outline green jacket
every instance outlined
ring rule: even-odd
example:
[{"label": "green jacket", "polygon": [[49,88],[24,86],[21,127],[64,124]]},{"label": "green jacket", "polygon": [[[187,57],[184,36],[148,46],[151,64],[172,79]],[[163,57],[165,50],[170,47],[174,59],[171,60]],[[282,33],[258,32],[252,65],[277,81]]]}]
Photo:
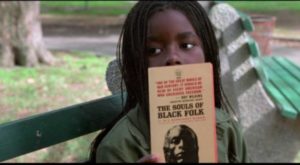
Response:
[{"label": "green jacket", "polygon": [[[142,112],[137,110],[139,108],[134,108],[125,116],[119,121],[116,124],[108,134],[104,138],[97,148],[96,158],[96,162],[108,162],[113,163],[124,162],[131,163],[135,162],[144,156],[150,154],[150,139],[149,127],[146,121],[146,115]],[[218,108],[216,112],[217,126],[218,158],[219,162],[249,162],[249,157],[248,159],[245,143],[239,127],[237,122],[231,118],[228,114],[219,109]]]}]

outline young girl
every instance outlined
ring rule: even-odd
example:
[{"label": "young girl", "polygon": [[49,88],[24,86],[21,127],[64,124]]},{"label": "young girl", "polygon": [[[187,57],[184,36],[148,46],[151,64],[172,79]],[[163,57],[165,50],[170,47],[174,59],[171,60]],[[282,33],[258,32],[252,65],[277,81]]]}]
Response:
[{"label": "young girl", "polygon": [[249,162],[248,158],[245,143],[238,124],[234,119],[229,104],[225,101],[226,99],[222,90],[220,76],[220,63],[218,53],[218,47],[212,26],[205,11],[197,1],[138,1],[129,13],[125,21],[122,29],[118,46],[118,59],[120,63],[121,73],[125,84],[127,97],[122,113],[108,128],[100,133],[93,143],[90,157],[92,162],[159,162],[163,159],[155,155],[150,155],[150,148],[148,88],[148,84],[147,69],[150,67],[178,65],[208,62],[212,63],[214,70],[215,102],[217,125],[218,162]]}]

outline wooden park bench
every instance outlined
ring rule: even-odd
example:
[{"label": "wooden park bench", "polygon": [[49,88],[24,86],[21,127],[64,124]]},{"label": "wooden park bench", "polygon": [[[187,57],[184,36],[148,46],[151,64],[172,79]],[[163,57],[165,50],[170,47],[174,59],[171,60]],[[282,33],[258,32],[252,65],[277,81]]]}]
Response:
[{"label": "wooden park bench", "polygon": [[[222,82],[224,86],[224,90],[233,106],[238,111],[238,115],[247,108],[242,104],[246,102],[239,99],[252,88],[254,82],[261,82],[264,88],[271,97],[274,98],[274,102],[281,111],[283,116],[290,118],[295,119],[299,111],[298,101],[300,101],[299,84],[300,80],[299,67],[282,57],[274,57],[276,56],[267,57],[261,56],[256,42],[248,36],[244,37],[246,42],[239,44],[231,51],[230,45],[237,40],[240,36],[245,36],[244,34],[253,30],[253,25],[249,16],[239,12],[239,16],[226,27],[218,29],[217,22],[212,21],[216,29],[216,33],[220,46],[220,51],[222,71]],[[121,95],[113,92],[113,95],[47,112],[30,116],[25,118],[6,123],[0,124],[0,161],[4,161],[28,153],[79,137],[102,129],[120,113],[122,105]],[[220,3],[216,3],[208,12],[212,11]],[[264,92],[262,87],[257,90]],[[260,98],[255,95],[260,101]]]},{"label": "wooden park bench", "polygon": [[[300,76],[299,67],[292,63],[286,58],[272,55],[267,56],[261,55],[257,42],[253,40],[250,34],[255,29],[250,16],[236,10],[226,3],[220,3],[212,8],[210,12],[210,19],[214,25],[219,44],[222,73],[223,88],[227,96],[232,103],[242,127],[247,144],[248,152],[253,161],[262,162],[292,162],[299,150],[298,144],[300,135],[297,130],[299,130],[299,120],[289,120],[296,119],[297,115],[293,114],[290,109],[295,109],[300,107],[296,105],[298,99],[300,102],[300,95],[295,93],[288,96],[292,89],[299,90],[299,80]],[[280,60],[285,64],[275,63],[269,60],[269,58]],[[284,76],[278,76],[279,73],[287,74]],[[269,65],[264,65],[267,61],[272,63]],[[271,68],[274,73],[267,71]],[[291,66],[288,70],[289,62]],[[288,86],[282,85],[287,84]]]},{"label": "wooden park bench", "polygon": [[[247,91],[240,85],[245,86],[249,81],[257,80],[261,83],[268,96],[270,96],[274,103],[280,111],[283,116],[290,119],[296,119],[298,114],[300,111],[300,67],[283,56],[271,55],[266,56],[261,54],[257,42],[252,38],[250,34],[255,28],[251,20],[251,17],[240,11],[237,11],[239,19],[237,19],[224,28],[219,27],[220,34],[219,41],[220,47],[227,49],[226,55],[225,59],[230,61],[230,70],[232,74],[241,70],[242,76],[246,81],[242,81],[242,79],[237,80],[235,75],[232,75],[233,79],[232,85],[235,87],[235,94],[234,98],[239,98],[239,95]],[[247,67],[249,72],[244,74],[243,67],[237,68],[243,65]],[[257,75],[251,75],[251,69],[256,71]],[[226,17],[225,13],[219,13],[219,17]],[[231,46],[235,47],[235,51],[228,50]],[[237,41],[241,35],[243,39],[239,41]],[[249,62],[248,66],[244,64],[247,60]],[[236,44],[232,44],[235,42],[241,42]],[[215,21],[216,24],[221,21]],[[227,19],[221,18],[223,21]],[[227,18],[231,20],[234,18]],[[230,13],[227,10],[226,13]],[[234,14],[234,11],[230,12]],[[252,103],[254,102],[250,101],[248,102]],[[226,4],[222,6],[228,5]],[[221,11],[223,10],[217,9]]]}]

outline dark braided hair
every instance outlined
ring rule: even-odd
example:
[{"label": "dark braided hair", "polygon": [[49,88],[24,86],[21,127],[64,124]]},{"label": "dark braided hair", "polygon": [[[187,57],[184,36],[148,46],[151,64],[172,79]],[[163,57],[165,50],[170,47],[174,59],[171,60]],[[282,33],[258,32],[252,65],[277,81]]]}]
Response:
[{"label": "dark braided hair", "polygon": [[[133,7],[128,14],[122,28],[117,48],[117,56],[122,75],[126,88],[127,96],[124,107],[121,114],[105,129],[96,137],[92,145],[90,156],[90,161],[95,163],[96,157],[96,151],[97,147],[100,142],[118,120],[125,115],[138,104],[139,104],[141,110],[146,111],[147,116],[149,111],[148,94],[148,76],[147,72],[148,68],[148,58],[145,56],[147,35],[148,21],[152,15],[159,11],[162,11],[168,9],[174,9],[183,13],[188,19],[194,28],[197,34],[202,40],[203,48],[206,62],[211,62],[213,66],[214,84],[215,105],[217,108],[221,108],[221,104],[225,103],[227,100],[224,94],[221,86],[220,65],[218,45],[214,33],[212,26],[205,10],[197,1],[138,1]],[[123,98],[123,91],[122,93],[122,100]],[[148,115],[147,118],[149,120]]]}]

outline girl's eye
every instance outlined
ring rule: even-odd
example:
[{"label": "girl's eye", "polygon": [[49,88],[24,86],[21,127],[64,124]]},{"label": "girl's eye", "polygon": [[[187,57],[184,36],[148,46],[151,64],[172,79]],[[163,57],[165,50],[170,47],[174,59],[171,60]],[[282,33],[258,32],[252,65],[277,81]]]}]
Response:
[{"label": "girl's eye", "polygon": [[185,49],[190,49],[194,47],[194,44],[186,43],[185,43],[180,46]]},{"label": "girl's eye", "polygon": [[156,55],[162,52],[163,51],[159,48],[148,48],[147,53],[150,55]]}]

